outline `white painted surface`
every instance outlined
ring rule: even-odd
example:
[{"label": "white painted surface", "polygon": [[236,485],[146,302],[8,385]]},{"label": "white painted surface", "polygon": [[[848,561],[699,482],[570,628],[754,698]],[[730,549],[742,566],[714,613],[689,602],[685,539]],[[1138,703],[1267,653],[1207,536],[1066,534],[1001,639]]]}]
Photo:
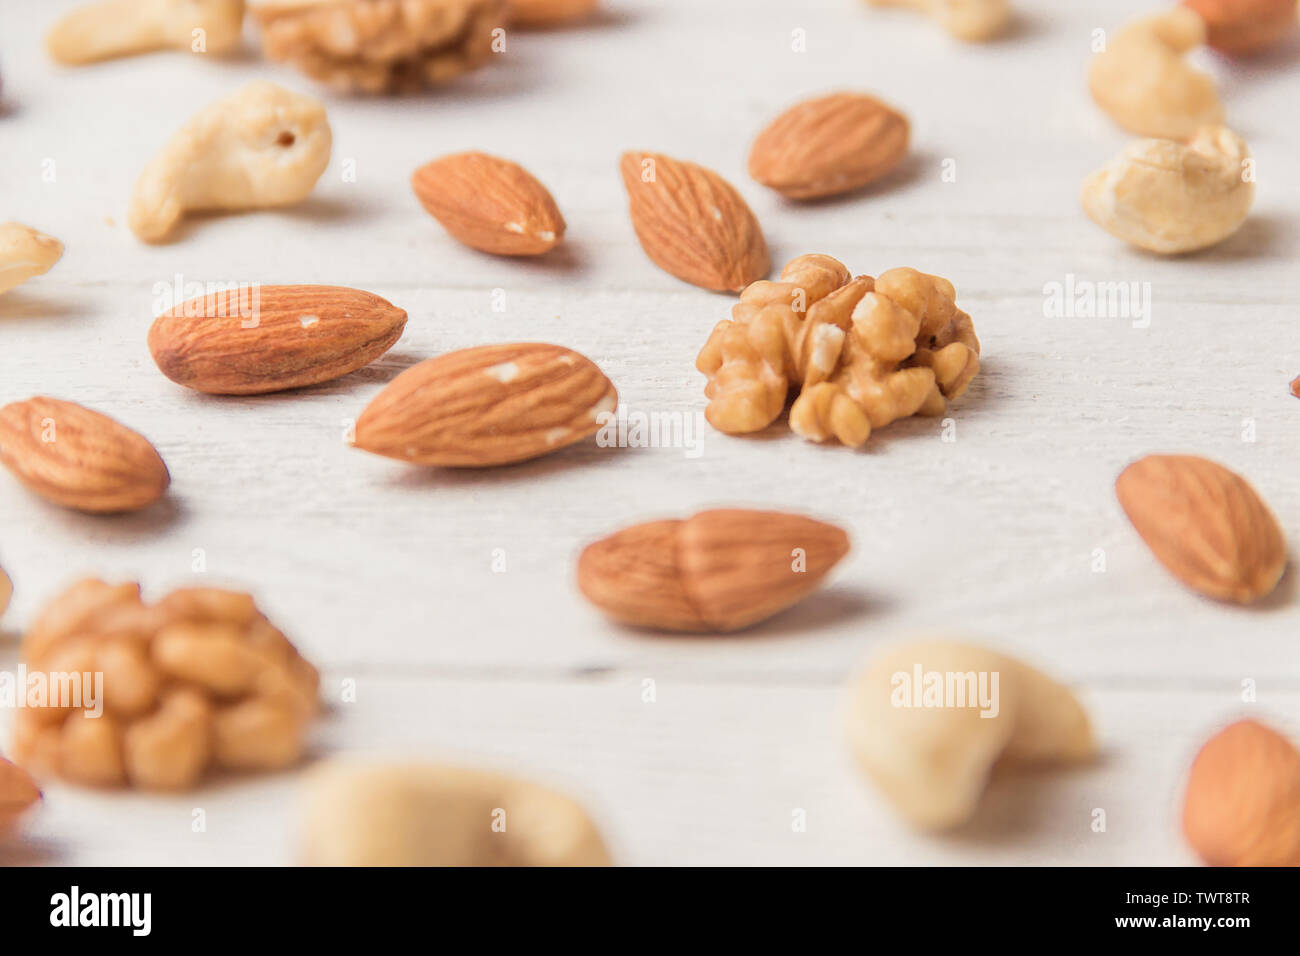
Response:
[{"label": "white painted surface", "polygon": [[[228,61],[172,53],[64,70],[46,59],[39,38],[61,4],[7,1],[0,10],[0,65],[11,110],[0,122],[0,214],[61,237],[68,252],[51,273],[0,299],[0,400],[46,392],[106,411],[153,439],[175,478],[166,506],[135,517],[100,520],[46,506],[0,475],[0,560],[16,582],[0,667],[12,667],[18,631],[43,601],[79,573],[143,580],[152,595],[190,581],[193,550],[205,551],[208,581],[252,587],[265,609],[323,669],[327,697],[353,677],[360,696],[322,722],[315,749],[459,757],[555,781],[588,803],[623,863],[1190,863],[1176,821],[1185,768],[1201,739],[1238,713],[1253,713],[1300,732],[1300,609],[1294,572],[1262,608],[1216,606],[1178,587],[1140,544],[1112,496],[1113,477],[1135,455],[1168,449],[1205,454],[1243,472],[1271,504],[1292,541],[1300,540],[1300,405],[1286,386],[1300,371],[1300,135],[1294,122],[1300,43],[1243,69],[1198,56],[1220,79],[1230,121],[1252,144],[1260,176],[1256,211],[1238,236],[1198,257],[1166,260],[1125,248],[1078,210],[1078,183],[1129,139],[1089,102],[1083,75],[1094,28],[1119,26],[1133,11],[1126,0],[1078,4],[1028,0],[1014,36],[986,47],[961,46],[906,11],[876,11],[852,0],[610,0],[610,15],[583,29],[513,35],[503,61],[438,94],[392,101],[325,96],[335,135],[334,157],[313,198],[297,210],[196,220],[170,246],[142,246],[123,225],[130,186],[150,155],[198,106],[259,75],[310,91],[306,78],[248,55]],[[704,406],[694,355],[730,300],[686,286],[650,265],[634,239],[615,162],[625,148],[650,148],[715,167],[751,201],[779,264],[805,251],[831,252],[860,273],[908,264],[952,278],[985,346],[982,374],[952,410],[958,440],[944,443],[935,419],[895,423],[860,452],[807,445],[781,429],[748,441],[704,431],[701,451],[580,447],[518,467],[480,473],[415,470],[347,448],[343,427],[403,367],[450,349],[496,341],[550,340],[587,353],[613,378],[629,410],[695,412]],[[1076,687],[1094,715],[1106,756],[1094,767],[997,784],[976,824],[946,839],[910,835],[851,765],[837,721],[844,679],[880,646],[928,633],[971,637],[1024,657]],[[814,512],[848,527],[856,547],[822,595],[740,637],[668,638],[610,626],[575,593],[572,562],[582,543],[633,521],[731,503]],[[406,336],[376,365],[322,388],[254,399],[215,399],[187,392],[160,376],[144,345],[156,291],[178,273],[188,281],[329,282],[371,290],[410,311]],[[53,784],[16,859],[69,863],[291,863],[295,775],[220,784],[181,798],[95,794]],[[870,90],[906,111],[914,123],[914,157],[885,184],[842,201],[801,206],[781,201],[744,175],[747,144],[769,118],[803,96],[840,87]],[[406,185],[411,170],[436,155],[472,147],[516,158],[551,188],[570,225],[564,247],[541,262],[499,260],[458,246],[419,208]],[[1044,318],[1044,284],[1077,278],[1152,283],[1152,321]],[[1240,682],[1258,681],[1259,703],[1241,703]],[[192,808],[207,810],[208,832],[191,833]],[[1108,833],[1090,832],[1092,809],[1106,809]],[[790,52],[792,30],[807,30],[807,53]],[[807,810],[808,832],[792,833],[793,810]],[[657,703],[641,703],[644,679],[656,681]],[[957,182],[941,182],[943,160],[956,160]]]}]

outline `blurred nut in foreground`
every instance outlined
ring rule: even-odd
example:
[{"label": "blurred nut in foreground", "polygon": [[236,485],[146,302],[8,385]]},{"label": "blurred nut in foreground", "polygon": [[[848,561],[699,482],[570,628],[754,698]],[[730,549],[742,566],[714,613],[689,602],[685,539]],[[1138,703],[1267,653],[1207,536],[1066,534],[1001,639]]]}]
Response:
[{"label": "blurred nut in foreground", "polygon": [[1241,720],[1227,727],[1204,744],[1193,763],[1188,780],[1183,813],[1183,828],[1189,842],[1206,863],[1213,866],[1300,866],[1300,750],[1278,732],[1254,720]]},{"label": "blurred nut in foreground", "polygon": [[4,836],[24,813],[41,799],[41,793],[29,774],[22,768],[0,756],[0,837]]},{"label": "blurred nut in foreground", "polygon": [[1195,11],[1205,20],[1208,30],[1208,41],[1211,46],[1225,53],[1248,55],[1275,45],[1290,36],[1297,26],[1297,0],[1182,0],[1185,5]]},{"label": "blurred nut in foreground", "polygon": [[955,827],[973,816],[993,769],[1026,764],[1083,762],[1095,755],[1096,747],[1086,712],[1068,689],[1020,661],[980,647],[942,641],[903,646],[874,661],[852,684],[847,718],[851,748],[857,760],[897,810],[911,824],[924,830]]},{"label": "blurred nut in foreground", "polygon": [[13,590],[11,580],[3,568],[0,568],[0,616],[2,616],[7,608],[11,599]]},{"label": "blurred nut in foreground", "polygon": [[46,273],[62,256],[65,247],[58,239],[16,222],[0,223],[0,295],[33,277]]},{"label": "blurred nut in foreground", "polygon": [[244,0],[102,0],[75,9],[58,21],[46,37],[47,48],[52,58],[63,64],[76,65],[164,49],[181,49],[199,53],[224,53],[238,46],[241,38]]},{"label": "blurred nut in foreground", "polygon": [[295,764],[302,755],[306,729],[317,710],[318,675],[288,640],[258,610],[248,594],[207,588],[180,589],[151,605],[142,602],[137,584],[112,585],[86,578],[62,593],[41,613],[24,638],[20,654],[30,677],[43,673],[51,694],[44,706],[23,706],[16,715],[16,753],[32,770],[88,785],[177,790],[192,787],[211,769],[272,770]]},{"label": "blurred nut in foreground", "polygon": [[1094,57],[1089,72],[1089,86],[1094,99],[1118,124],[1138,135],[1181,140],[1187,140],[1202,126],[1221,124],[1224,115],[1212,78],[1186,64],[1183,54],[1206,43],[1206,23],[1195,13],[1185,7],[1174,7],[1166,12],[1134,21],[1108,39],[1106,49]]},{"label": "blurred nut in foreground", "polygon": [[306,864],[320,866],[608,866],[611,860],[600,836],[583,809],[568,797],[533,783],[486,771],[449,766],[416,764],[372,765],[335,762],[316,769],[310,776],[304,817],[303,856]]},{"label": "blurred nut in foreground", "polygon": [[318,101],[264,81],[256,81],[204,108],[176,133],[144,169],[136,183],[128,212],[128,224],[137,237],[150,243],[165,240],[187,212],[249,210],[294,204],[306,198],[328,165],[333,139],[324,108]]},{"label": "blurred nut in foreground", "polygon": [[1171,255],[1203,249],[1226,239],[1242,226],[1254,201],[1255,185],[1249,169],[1250,152],[1243,139],[1224,127],[1205,127],[1187,145],[1173,140],[1147,139],[1132,143],[1111,162],[1084,180],[1081,202],[1089,218],[1117,237],[1149,251]]},{"label": "blurred nut in foreground", "polygon": [[867,0],[873,6],[901,6],[910,7],[928,15],[954,37],[969,42],[979,42],[993,39],[1004,31],[1011,18],[1011,10],[1008,0]]},{"label": "blurred nut in foreground", "polygon": [[377,93],[404,92],[441,84],[484,64],[493,53],[494,31],[506,23],[505,0],[271,0],[250,5],[250,11],[262,28],[264,53],[273,60],[291,63],[309,76],[337,89]]}]

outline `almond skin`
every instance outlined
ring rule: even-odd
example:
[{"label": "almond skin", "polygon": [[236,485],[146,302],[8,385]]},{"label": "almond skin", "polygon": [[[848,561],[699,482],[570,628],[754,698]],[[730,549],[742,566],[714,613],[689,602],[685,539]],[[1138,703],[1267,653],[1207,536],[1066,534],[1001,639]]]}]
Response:
[{"label": "almond skin", "polygon": [[160,499],[170,483],[168,469],[149,440],[113,419],[74,403],[46,397],[36,397],[0,408],[0,461],[30,490],[55,504],[90,513],[112,513],[139,510]]},{"label": "almond skin", "polygon": [[1252,719],[1234,723],[1210,739],[1199,752],[1190,771],[1183,811],[1183,830],[1189,842],[1206,863],[1213,866],[1300,866],[1300,750],[1278,732]]},{"label": "almond skin", "polygon": [[623,154],[619,167],[629,198],[629,210],[634,229],[645,253],[658,266],[681,280],[714,291],[738,292],[770,271],[770,255],[758,221],[737,191],[719,175],[703,167],[659,154],[633,151]]},{"label": "almond skin", "polygon": [[1278,523],[1259,496],[1240,476],[1213,462],[1195,456],[1150,455],[1128,466],[1116,481],[1116,494],[1130,521],[1157,558],[1184,584],[1212,598],[1246,604],[1271,592],[1281,578],[1286,562],[1286,544]]},{"label": "almond skin", "polygon": [[689,519],[657,521],[631,526],[588,546],[579,557],[577,579],[581,592],[610,617],[631,625],[670,631],[699,632],[731,632],[751,626],[795,604],[816,589],[827,573],[849,550],[848,536],[838,527],[795,514],[736,509],[718,509],[699,513]]},{"label": "almond skin", "polygon": [[545,28],[562,24],[589,16],[598,7],[600,0],[507,0],[507,11],[510,27]]},{"label": "almond skin", "polygon": [[419,168],[412,176],[412,188],[424,208],[456,239],[469,247],[497,255],[516,256],[540,255],[555,247],[563,238],[566,224],[552,196],[538,180],[516,163],[479,152],[467,152],[442,157]]},{"label": "almond skin", "polygon": [[41,792],[29,774],[21,767],[0,756],[0,836],[10,830],[19,817],[41,798]]},{"label": "almond skin", "polygon": [[1291,35],[1296,25],[1297,0],[1183,0],[1184,4],[1199,14],[1206,22],[1209,45],[1223,52],[1236,55],[1250,55],[1276,45]]},{"label": "almond skin", "polygon": [[757,181],[793,199],[812,199],[854,191],[884,176],[897,167],[908,151],[909,123],[904,115],[873,97],[855,93],[837,93],[799,103],[780,115],[761,132],[750,151],[748,166],[750,175]]},{"label": "almond skin", "polygon": [[421,362],[400,374],[369,404],[356,423],[355,446],[376,454],[418,464],[460,467],[481,467],[515,463],[550,453],[595,433],[601,426],[599,415],[617,408],[617,392],[595,363],[578,353],[554,344],[518,343],[464,349]]},{"label": "almond skin", "polygon": [[407,313],[372,293],[338,286],[293,285],[260,287],[250,291],[224,291],[190,300],[157,317],[148,335],[148,347],[160,371],[176,383],[203,393],[234,395],[259,394],[319,384],[361,368],[385,353],[402,335]]}]

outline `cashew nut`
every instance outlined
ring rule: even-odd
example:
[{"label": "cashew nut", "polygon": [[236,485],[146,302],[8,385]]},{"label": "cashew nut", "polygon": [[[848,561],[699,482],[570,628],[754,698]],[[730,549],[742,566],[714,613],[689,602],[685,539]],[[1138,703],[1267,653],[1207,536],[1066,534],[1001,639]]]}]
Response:
[{"label": "cashew nut", "polygon": [[858,761],[903,817],[921,829],[939,829],[958,825],[972,816],[995,765],[1086,761],[1096,750],[1087,715],[1069,690],[1020,661],[979,647],[946,642],[905,645],[874,662],[852,685],[848,719],[849,742]]},{"label": "cashew nut", "polygon": [[105,0],[75,9],[56,23],[47,36],[47,48],[52,58],[63,64],[76,65],[164,49],[184,49],[199,53],[222,53],[236,47],[241,41],[244,0]]},{"label": "cashew nut", "polygon": [[977,42],[989,40],[1003,32],[1011,17],[1011,9],[1008,0],[867,0],[873,6],[906,6],[920,11],[931,17],[953,36],[964,41]]},{"label": "cashew nut", "polygon": [[1224,115],[1213,80],[1185,63],[1183,54],[1206,43],[1207,33],[1205,21],[1191,9],[1180,6],[1158,15],[1141,19],[1123,28],[1093,60],[1089,72],[1089,86],[1095,101],[1121,126],[1140,135],[1186,141],[1200,126],[1221,124]]},{"label": "cashew nut", "polygon": [[304,857],[307,864],[330,866],[606,866],[611,861],[598,833],[582,808],[566,796],[535,784],[495,773],[442,765],[363,765],[335,761],[314,770],[310,777],[304,817]]},{"label": "cashew nut", "polygon": [[60,258],[64,250],[63,244],[57,239],[15,222],[0,223],[0,295],[33,277],[46,273]]},{"label": "cashew nut", "polygon": [[1110,163],[1084,180],[1081,201],[1087,216],[1112,234],[1146,250],[1164,254],[1176,254],[1209,247],[1235,233],[1246,219],[1254,198],[1254,179],[1245,174],[1250,153],[1242,138],[1222,126],[1202,128],[1188,144],[1156,139],[1141,140],[1131,144]]},{"label": "cashew nut", "polygon": [[280,206],[299,202],[309,194],[328,164],[332,139],[324,108],[317,100],[259,80],[210,105],[193,117],[146,166],[135,186],[129,209],[129,225],[138,238],[151,242],[163,240],[186,212],[205,210],[241,210]]}]

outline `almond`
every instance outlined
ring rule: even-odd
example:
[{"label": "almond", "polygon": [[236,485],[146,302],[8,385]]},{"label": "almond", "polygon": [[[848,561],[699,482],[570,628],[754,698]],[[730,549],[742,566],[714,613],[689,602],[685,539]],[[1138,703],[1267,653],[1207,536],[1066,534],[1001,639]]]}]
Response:
[{"label": "almond", "polygon": [[1290,389],[1293,396],[1300,398],[1300,376],[1297,376],[1290,384]]},{"label": "almond", "polygon": [[549,27],[589,16],[599,5],[599,0],[508,0],[507,9],[510,25],[530,28]]},{"label": "almond", "polygon": [[334,379],[367,365],[388,350],[401,336],[408,314],[384,299],[364,291],[336,286],[290,285],[227,290],[192,299],[157,317],[148,335],[148,346],[159,369],[172,381],[204,393],[237,395],[265,393],[313,385]]},{"label": "almond", "polygon": [[655,521],[631,526],[586,547],[578,560],[578,586],[587,598],[608,615],[627,624],[670,631],[728,632],[746,628],[795,604],[817,588],[824,576],[850,550],[847,535],[838,527],[798,515],[764,511],[721,509],[701,512],[688,519]]},{"label": "almond", "polygon": [[464,349],[421,362],[400,374],[369,404],[356,423],[355,446],[374,453],[419,464],[467,467],[493,466],[533,459],[585,438],[601,428],[600,414],[616,409],[617,393],[605,375],[588,358],[561,346],[537,343],[517,343]]},{"label": "almond", "polygon": [[630,201],[629,212],[638,238],[647,256],[659,267],[682,280],[710,290],[738,292],[770,271],[769,251],[757,220],[737,191],[719,175],[700,166],[655,153],[627,152],[621,158],[620,169]]},{"label": "almond", "polygon": [[1183,828],[1188,841],[1207,864],[1215,866],[1300,866],[1300,750],[1279,733],[1254,720],[1239,720],[1210,739],[1200,750],[1191,768],[1184,802]]},{"label": "almond", "polygon": [[1209,45],[1229,54],[1250,55],[1277,44],[1292,33],[1296,24],[1297,0],[1183,0],[1184,4],[1199,14],[1206,23]]},{"label": "almond", "polygon": [[757,181],[793,199],[812,199],[853,191],[884,176],[898,166],[908,150],[909,124],[904,115],[869,95],[844,92],[804,101],[783,112],[758,135],[749,154],[749,174]]},{"label": "almond", "polygon": [[1286,565],[1286,544],[1276,520],[1258,495],[1241,477],[1216,463],[1195,456],[1150,455],[1128,466],[1117,479],[1115,493],[1134,527],[1164,566],[1183,583],[1207,596],[1247,604],[1273,591]]},{"label": "almond", "polygon": [[24,812],[41,799],[41,792],[29,774],[19,766],[0,756],[0,835],[6,832]]},{"label": "almond", "polygon": [[566,224],[552,196],[538,180],[516,163],[479,152],[467,152],[442,157],[419,168],[412,176],[412,188],[424,208],[457,240],[472,248],[499,255],[520,256],[541,255],[557,245],[565,234]]},{"label": "almond", "polygon": [[149,440],[113,419],[71,402],[45,397],[36,397],[0,408],[0,460],[28,489],[56,504],[85,512],[106,513],[139,510],[158,500],[169,486],[169,471]]}]

